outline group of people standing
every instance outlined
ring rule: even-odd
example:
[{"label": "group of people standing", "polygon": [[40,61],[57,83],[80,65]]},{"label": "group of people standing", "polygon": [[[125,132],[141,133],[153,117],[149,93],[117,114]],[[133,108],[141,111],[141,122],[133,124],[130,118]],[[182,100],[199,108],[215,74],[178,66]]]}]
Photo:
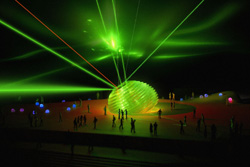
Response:
[{"label": "group of people standing", "polygon": [[118,119],[124,119],[124,113],[125,115],[126,120],[127,118],[127,116],[128,112],[126,108],[125,110],[125,114],[123,110],[119,109],[118,112]]},{"label": "group of people standing", "polygon": [[43,126],[43,116],[41,115],[39,116],[35,110],[34,113],[31,113],[31,111],[28,115],[28,118],[30,126],[31,127],[39,127]]},{"label": "group of people standing", "polygon": [[73,122],[74,126],[74,130],[77,130],[79,128],[77,127],[82,127],[83,125],[86,126],[86,122],[87,120],[86,115],[83,116],[81,115],[77,117],[76,116]]}]

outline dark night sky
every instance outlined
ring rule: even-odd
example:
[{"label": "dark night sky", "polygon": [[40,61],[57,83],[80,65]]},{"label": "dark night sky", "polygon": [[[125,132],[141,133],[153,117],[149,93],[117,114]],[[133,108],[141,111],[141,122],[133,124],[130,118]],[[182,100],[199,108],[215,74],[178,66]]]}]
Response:
[{"label": "dark night sky", "polygon": [[[165,96],[170,89],[183,88],[221,90],[249,90],[249,73],[250,69],[249,60],[249,19],[248,2],[243,0],[235,1],[225,1],[221,0],[213,1],[206,0],[169,39],[135,74],[131,79],[145,82],[153,86],[161,96]],[[101,39],[104,32],[95,0],[73,1],[53,1],[39,0],[35,1],[19,0],[25,6],[81,54],[111,80],[117,84],[117,77],[111,56],[99,61],[102,56],[111,53],[107,45]],[[130,56],[127,68],[127,75],[131,73],[181,21],[200,1],[196,0],[179,0],[175,1],[161,0],[141,0],[138,12],[137,22],[134,34],[132,49],[130,47],[138,1],[133,0],[125,1],[116,1],[117,17],[120,33],[120,44],[124,50],[125,63],[127,63],[129,50],[137,53],[139,56]],[[0,30],[1,34],[0,83],[10,83],[34,76],[60,68],[69,67],[59,72],[29,81],[29,85],[35,83],[91,86],[107,88],[108,86],[100,82],[62,60],[49,52],[42,51],[27,57],[18,57],[42,48],[0,24]],[[13,0],[2,0],[0,4],[0,19],[71,59],[97,74],[73,52],[69,49],[58,39],[23,9]],[[115,32],[113,12],[111,0],[99,1],[108,33]],[[186,55],[180,57],[177,55]]]}]

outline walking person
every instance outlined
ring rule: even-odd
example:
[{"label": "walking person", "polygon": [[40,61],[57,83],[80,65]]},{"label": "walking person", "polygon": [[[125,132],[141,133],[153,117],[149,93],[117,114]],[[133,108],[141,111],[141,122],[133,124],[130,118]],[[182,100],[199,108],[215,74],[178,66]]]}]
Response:
[{"label": "walking person", "polygon": [[197,117],[196,116],[196,109],[194,107],[193,112],[193,118]]},{"label": "walking person", "polygon": [[44,117],[40,116],[40,124],[39,125],[40,127],[43,126],[43,118]]},{"label": "walking person", "polygon": [[187,116],[185,114],[184,119],[184,124],[186,127],[187,123],[186,120]]},{"label": "walking person", "polygon": [[118,119],[120,119],[120,108],[118,111]]},{"label": "walking person", "polygon": [[112,123],[112,127],[115,127],[116,125],[115,121],[116,119],[114,115],[113,116]]},{"label": "walking person", "polygon": [[135,134],[135,121],[137,120],[133,120],[131,117],[131,132],[132,134],[132,130]]},{"label": "walking person", "polygon": [[125,109],[126,121],[127,119],[127,109]]},{"label": "walking person", "polygon": [[86,115],[83,116],[84,125],[86,125]]},{"label": "walking person", "polygon": [[234,128],[234,124],[235,120],[233,115],[230,121],[231,125],[231,129],[233,130]]},{"label": "walking person", "polygon": [[80,123],[80,116],[78,116],[77,119],[77,125],[81,124]]},{"label": "walking person", "polygon": [[62,122],[62,114],[63,113],[59,112],[59,122]]},{"label": "walking person", "polygon": [[104,114],[106,117],[106,105],[104,108]]},{"label": "walking person", "polygon": [[154,135],[157,135],[157,127],[158,125],[155,121],[154,126]]},{"label": "walking person", "polygon": [[90,105],[88,103],[87,107],[88,109],[88,113],[90,113]]},{"label": "walking person", "polygon": [[158,114],[159,119],[161,119],[161,113],[162,113],[161,109],[159,109]]},{"label": "walking person", "polygon": [[74,130],[77,130],[77,121],[76,116],[73,122],[74,128]]},{"label": "walking person", "polygon": [[38,121],[38,116],[36,114],[34,117],[35,123],[35,127],[37,127],[38,123],[37,125]]},{"label": "walking person", "polygon": [[154,124],[150,123],[150,129],[149,127],[150,131],[151,136],[153,133],[153,125]]},{"label": "walking person", "polygon": [[203,113],[201,115],[201,119],[203,126],[205,123],[205,121]]},{"label": "walking person", "polygon": [[29,121],[30,125],[30,127],[33,127],[33,116],[31,112],[30,112],[28,116]]},{"label": "walking person", "polygon": [[98,121],[96,117],[94,117],[94,122],[93,120],[94,124],[94,129],[96,129],[96,125],[97,121]]},{"label": "walking person", "polygon": [[119,129],[122,128],[123,130],[123,119],[120,119],[120,124]]},{"label": "walking person", "polygon": [[181,125],[180,130],[180,134],[184,134],[183,122],[181,120],[179,121],[180,123],[180,127]]},{"label": "walking person", "polygon": [[122,119],[124,119],[124,111],[122,110],[121,109]]}]

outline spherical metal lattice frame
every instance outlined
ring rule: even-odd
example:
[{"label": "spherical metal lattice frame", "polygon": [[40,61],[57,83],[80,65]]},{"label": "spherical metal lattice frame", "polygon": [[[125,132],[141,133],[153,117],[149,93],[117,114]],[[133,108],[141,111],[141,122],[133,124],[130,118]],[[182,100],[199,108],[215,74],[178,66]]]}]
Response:
[{"label": "spherical metal lattice frame", "polygon": [[123,110],[127,109],[129,115],[130,114],[143,113],[148,111],[152,109],[158,102],[158,96],[154,88],[147,84],[139,81],[127,81],[127,83],[114,89],[109,96],[108,103],[109,111],[112,113],[117,114],[119,109]]}]

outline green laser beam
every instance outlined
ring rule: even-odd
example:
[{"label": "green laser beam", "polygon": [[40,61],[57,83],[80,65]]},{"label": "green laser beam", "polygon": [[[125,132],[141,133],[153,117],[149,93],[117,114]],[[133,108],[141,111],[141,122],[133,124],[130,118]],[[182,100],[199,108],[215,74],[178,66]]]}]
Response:
[{"label": "green laser beam", "polygon": [[126,73],[124,61],[123,56],[122,50],[120,53],[121,57],[123,70],[124,74],[124,80],[126,83]]},{"label": "green laser beam", "polygon": [[186,47],[201,46],[208,46],[215,45],[213,46],[221,45],[225,45],[229,43],[225,42],[219,42],[203,41],[187,41],[176,40],[172,41],[169,41],[165,43],[164,42],[164,46],[177,47]]},{"label": "green laser beam", "polygon": [[105,91],[109,91],[114,89],[108,88],[104,88],[86,87],[81,87],[63,86],[60,85],[56,86],[46,86],[48,87],[41,85],[32,85],[34,86],[29,86],[29,88],[25,87],[21,88],[20,87],[16,88],[0,88],[0,96],[6,96],[14,94],[15,95],[19,93],[24,94],[32,94],[43,93],[47,94],[64,93],[71,93],[84,92],[88,92]]},{"label": "green laser beam", "polygon": [[179,26],[178,24],[176,28],[175,26],[175,29],[162,41],[153,51],[141,64],[137,67],[134,71],[127,79],[127,80],[131,78],[135,73],[148,59],[162,46],[175,31],[190,17],[188,16],[191,16],[194,11],[205,1],[203,0],[187,15],[179,24]]},{"label": "green laser beam", "polygon": [[[117,73],[119,82],[122,83],[121,80],[118,67],[116,61],[115,60],[115,56],[113,56],[113,59],[114,63]],[[118,83],[118,85],[119,85],[119,84]]]},{"label": "green laser beam", "polygon": [[[116,15],[116,8],[115,8],[114,0],[112,0],[113,12],[114,12],[115,25],[116,25],[117,36],[119,37],[119,27],[118,28],[117,15]],[[118,39],[120,39],[118,38]]]},{"label": "green laser beam", "polygon": [[107,32],[105,24],[101,10],[99,4],[98,0],[96,0],[96,2],[100,16],[104,30],[107,35]]},{"label": "green laser beam", "polygon": [[194,56],[199,56],[194,54],[192,55],[164,55],[154,56],[153,59],[169,59],[182,58]]},{"label": "green laser beam", "polygon": [[27,39],[38,45],[43,48],[57,56],[67,62],[81,70],[95,78],[100,81],[114,88],[114,86],[108,82],[99,77],[93,73],[84,68],[80,66],[74,62],[68,59],[62,55],[58,53],[41,43],[34,39],[22,32],[18,30],[12,26],[1,20],[0,19],[0,23],[10,29]]},{"label": "green laser beam", "polygon": [[[120,40],[119,36],[120,38],[120,36],[118,24],[116,12],[116,8],[115,5],[114,0],[112,0],[112,3],[114,15],[116,28],[118,40]],[[126,81],[126,73],[124,61],[123,55],[121,50],[121,57],[123,70],[124,76],[124,81]]]},{"label": "green laser beam", "polygon": [[[129,52],[131,51],[133,42],[135,29],[137,21],[138,14],[139,12],[140,0],[138,2],[136,14],[133,28],[131,39],[130,43]],[[129,56],[131,55],[128,55],[126,67],[126,72],[127,70],[129,60]]]}]

